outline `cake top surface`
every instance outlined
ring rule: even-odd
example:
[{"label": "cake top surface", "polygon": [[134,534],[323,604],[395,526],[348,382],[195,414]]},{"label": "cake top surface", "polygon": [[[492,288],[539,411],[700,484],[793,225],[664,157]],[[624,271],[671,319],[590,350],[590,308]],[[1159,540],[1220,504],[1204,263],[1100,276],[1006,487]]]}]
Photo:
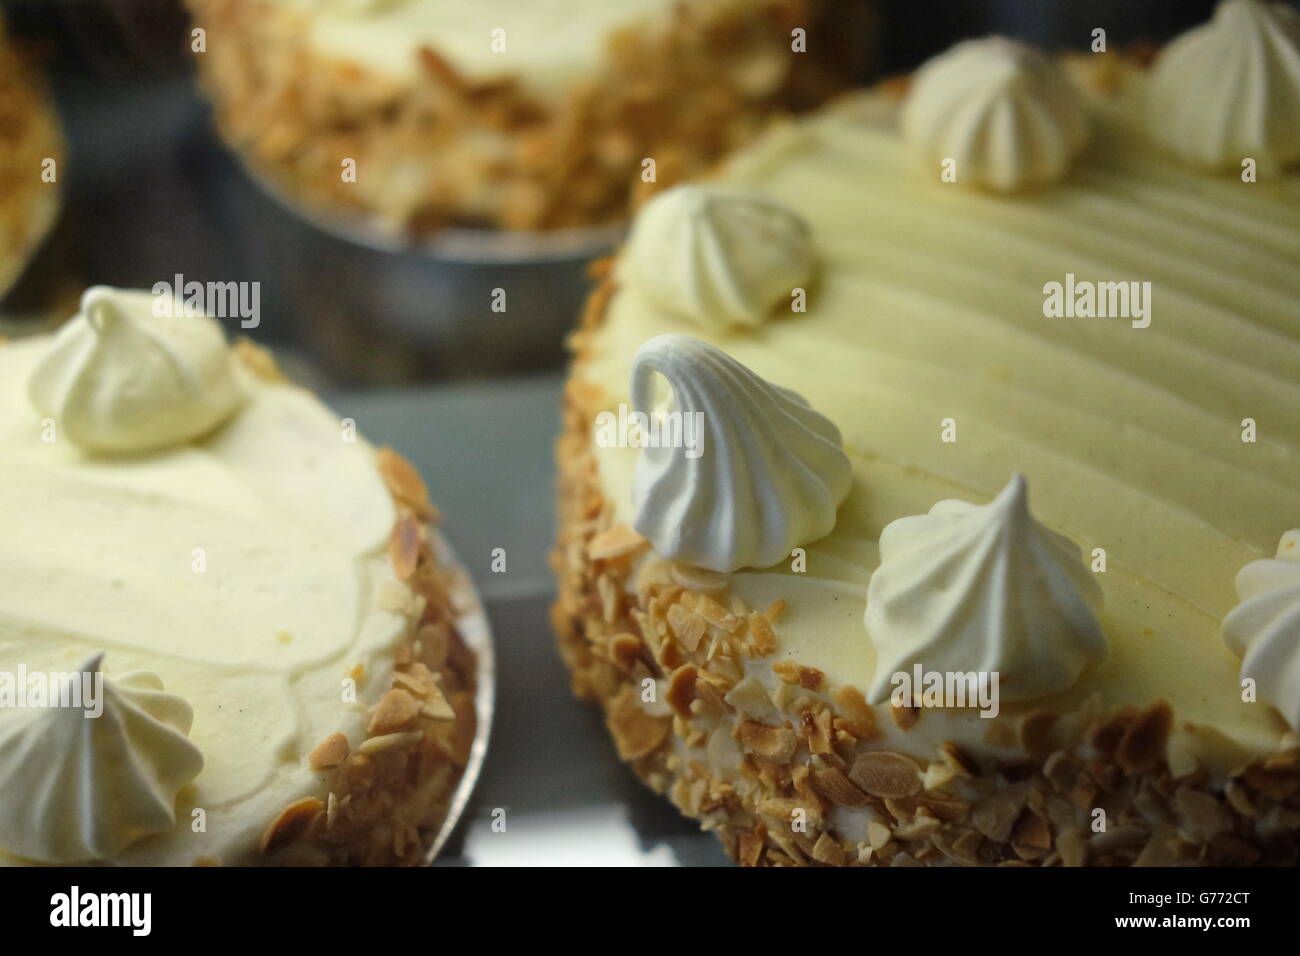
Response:
[{"label": "cake top surface", "polygon": [[[1300,177],[1216,175],[1185,163],[1146,135],[1146,75],[1107,53],[1066,65],[1086,95],[1088,143],[1057,181],[1005,193],[944,180],[939,165],[922,161],[899,129],[900,98],[892,87],[853,95],[811,118],[775,129],[721,170],[717,184],[785,205],[809,223],[820,267],[805,291],[806,313],[779,306],[760,327],[713,327],[663,307],[664,298],[621,280],[601,323],[585,337],[576,375],[600,386],[605,408],[629,401],[629,364],[643,342],[662,333],[685,333],[716,345],[762,378],[798,393],[840,429],[855,479],[831,533],[806,545],[806,572],[794,573],[789,562],[732,575],[732,590],[754,608],[785,598],[779,655],[825,671],[832,682],[867,689],[876,673],[876,653],[863,627],[867,585],[880,562],[880,535],[895,519],[924,514],[944,498],[986,505],[1018,471],[1029,482],[1033,519],[1074,542],[1105,597],[1099,619],[1110,648],[1069,690],[1024,704],[1066,710],[1097,694],[1106,705],[1143,705],[1165,697],[1212,761],[1231,765],[1242,752],[1274,748],[1288,726],[1268,704],[1242,701],[1236,657],[1220,637],[1221,622],[1238,601],[1233,582],[1243,565],[1274,553],[1280,536],[1300,522],[1295,470],[1300,452]],[[622,523],[635,521],[631,492],[638,449],[596,445],[602,481]],[[1127,308],[1102,318],[1096,303],[1122,289]],[[1092,318],[1081,304],[1085,288],[1093,298]]]},{"label": "cake top surface", "polygon": [[520,3],[515,0],[359,0],[280,0],[285,5],[310,14],[306,39],[316,51],[402,81],[418,74],[420,47],[430,48],[463,75],[477,79],[522,74],[532,87],[564,86],[590,76],[603,61],[611,32],[641,26],[647,19],[671,11],[676,0],[583,0],[579,3],[542,0]]},{"label": "cake top surface", "polygon": [[[384,548],[397,514],[370,447],[304,389],[253,374],[250,365],[228,355],[243,400],[206,433],[142,451],[90,451],[68,436],[59,417],[38,412],[27,392],[39,369],[78,335],[82,317],[60,334],[0,344],[0,468],[6,491],[0,498],[0,574],[8,584],[0,615],[0,655],[6,669],[22,666],[29,673],[69,673],[100,655],[107,683],[145,671],[194,711],[188,739],[202,754],[203,767],[177,801],[173,828],[130,844],[119,860],[135,864],[186,863],[208,855],[232,861],[251,851],[269,821],[287,804],[319,788],[322,777],[307,767],[306,755],[329,733],[359,734],[373,697],[386,688],[393,647],[410,632],[410,593],[394,576]],[[143,381],[119,365],[107,376],[103,357],[78,360],[101,394],[128,391]],[[341,682],[360,667],[365,673],[353,703],[345,702]],[[127,309],[148,308],[149,293],[114,293]],[[24,713],[0,709],[0,734]],[[193,809],[206,812],[206,831],[191,831]]]}]

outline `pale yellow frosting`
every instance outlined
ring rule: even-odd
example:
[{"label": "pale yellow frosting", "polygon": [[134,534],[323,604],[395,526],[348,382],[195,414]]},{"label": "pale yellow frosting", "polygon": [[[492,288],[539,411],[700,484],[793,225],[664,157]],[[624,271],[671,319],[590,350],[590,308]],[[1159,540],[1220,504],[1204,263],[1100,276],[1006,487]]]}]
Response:
[{"label": "pale yellow frosting", "polygon": [[[176,824],[164,833],[135,841],[113,860],[133,864],[183,864],[211,855],[232,863],[250,858],[265,827],[286,805],[306,795],[324,796],[325,777],[309,769],[306,756],[326,736],[340,730],[356,743],[363,735],[368,710],[389,685],[394,647],[407,635],[419,608],[410,590],[395,579],[385,551],[396,510],[376,468],[374,452],[304,389],[248,378],[246,401],[235,416],[206,438],[131,457],[96,458],[49,429],[27,398],[26,381],[53,345],[47,336],[0,345],[0,567],[6,593],[0,604],[0,668],[67,672],[102,651],[107,678],[148,670],[194,709],[189,739],[203,754],[204,767],[176,804]],[[345,702],[343,681],[362,672],[354,702]]]},{"label": "pale yellow frosting", "polygon": [[406,82],[420,71],[419,48],[430,47],[460,73],[477,80],[521,74],[532,91],[545,95],[548,90],[560,90],[591,76],[604,60],[612,32],[622,29],[645,29],[657,18],[664,18],[673,9],[676,0],[528,0],[327,0],[279,0],[310,14],[304,39],[322,55],[359,65],[376,74]]},{"label": "pale yellow frosting", "polygon": [[[611,407],[628,399],[629,363],[643,341],[663,332],[686,332],[716,344],[759,375],[797,391],[840,427],[855,479],[832,534],[808,546],[807,572],[793,574],[788,566],[732,575],[732,591],[757,608],[779,596],[789,603],[778,627],[779,655],[825,671],[834,685],[870,686],[877,660],[861,625],[881,532],[895,518],[926,513],[938,499],[990,500],[1018,470],[1033,487],[1035,518],[1081,545],[1087,564],[1104,559],[1102,627],[1110,652],[1063,694],[1035,700],[1031,705],[1071,709],[1095,694],[1104,706],[1169,700],[1208,761],[1220,767],[1276,745],[1287,726],[1273,707],[1240,700],[1236,657],[1219,638],[1221,620],[1236,603],[1233,580],[1244,563],[1271,554],[1280,534],[1297,523],[1300,447],[1300,182],[1241,183],[1188,171],[1149,148],[1141,129],[1140,76],[1130,76],[1113,101],[1089,103],[1092,142],[1062,181],[1032,194],[1008,196],[955,189],[918,170],[897,129],[897,103],[882,94],[857,94],[817,116],[775,131],[731,162],[720,181],[796,207],[811,226],[822,268],[806,314],[789,314],[750,331],[701,329],[673,317],[630,286],[619,289],[576,374],[601,386]],[[1045,318],[1043,286],[1073,273],[1081,280],[1144,280],[1152,282],[1152,322],[1139,329],[1123,318]],[[600,476],[621,520],[630,524],[634,448],[597,448]],[[937,739],[984,731],[980,719],[945,711],[926,715],[916,728]],[[902,743],[920,745],[917,730]]]}]

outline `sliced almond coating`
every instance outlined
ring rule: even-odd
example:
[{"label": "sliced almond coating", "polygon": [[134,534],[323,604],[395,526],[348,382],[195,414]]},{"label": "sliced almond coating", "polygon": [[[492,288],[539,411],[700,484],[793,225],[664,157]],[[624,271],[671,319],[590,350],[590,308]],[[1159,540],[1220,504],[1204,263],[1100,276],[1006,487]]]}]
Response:
[{"label": "sliced almond coating", "polygon": [[794,732],[787,728],[777,728],[752,720],[743,720],[738,728],[737,735],[743,747],[748,751],[778,762],[787,762],[792,758],[797,747],[797,738]]},{"label": "sliced almond coating", "polygon": [[755,678],[745,677],[734,685],[725,695],[724,701],[745,716],[763,718],[774,716],[779,713],[763,685]]},{"label": "sliced almond coating", "polygon": [[920,791],[922,782],[916,763],[904,755],[888,751],[870,751],[858,755],[848,774],[849,779],[866,793],[877,797],[894,799],[913,795]]},{"label": "sliced almond coating", "polygon": [[434,687],[428,697],[420,703],[420,715],[441,722],[453,721],[456,715],[455,710],[440,688]]},{"label": "sliced almond coating", "polygon": [[839,769],[829,768],[812,770],[811,779],[814,790],[837,806],[848,807],[861,807],[868,803],[868,796],[855,785]]},{"label": "sliced almond coating", "polygon": [[812,858],[821,863],[833,866],[843,866],[846,861],[846,854],[842,847],[827,833],[823,831],[812,848]]},{"label": "sliced almond coating", "polygon": [[747,831],[740,834],[738,839],[737,856],[737,861],[741,866],[752,867],[757,866],[762,856],[764,844],[764,837],[757,831]]},{"label": "sliced almond coating", "polygon": [[256,378],[269,383],[278,383],[286,380],[272,353],[245,337],[241,337],[234,343],[233,352],[238,359]]},{"label": "sliced almond coating", "polygon": [[695,600],[695,606],[694,610],[710,624],[729,634],[734,634],[738,632],[743,624],[742,619],[733,614],[712,598],[703,594],[697,594]]},{"label": "sliced almond coating", "polygon": [[425,521],[433,520],[438,514],[430,501],[426,485],[416,469],[411,463],[391,448],[385,447],[378,450],[377,461],[378,469],[386,485],[395,499],[411,508],[417,517]]},{"label": "sliced almond coating", "polygon": [[315,817],[324,810],[325,805],[319,798],[307,797],[295,802],[284,809],[268,827],[262,837],[260,844],[261,852],[268,855],[274,853],[290,844],[304,833]]},{"label": "sliced almond coating", "polygon": [[1018,783],[1000,789],[976,803],[971,812],[971,823],[984,836],[996,843],[1006,843],[1028,799],[1030,787],[1025,783]]},{"label": "sliced almond coating", "polygon": [[393,674],[394,683],[419,698],[428,698],[436,688],[436,685],[417,674],[398,671]]},{"label": "sliced almond coating", "polygon": [[1063,865],[1067,867],[1081,867],[1086,865],[1088,853],[1088,841],[1083,829],[1079,827],[1073,827],[1060,833],[1057,838],[1057,848]]},{"label": "sliced almond coating", "polygon": [[414,720],[420,709],[420,705],[416,698],[403,689],[390,689],[379,702],[372,712],[368,726],[368,732],[373,735],[380,735],[394,732],[401,729]]},{"label": "sliced almond coating", "polygon": [[920,708],[916,707],[902,706],[897,706],[891,705],[890,713],[894,722],[899,729],[906,731],[916,724],[920,716]]},{"label": "sliced almond coating", "polygon": [[1049,826],[1045,820],[1033,811],[1025,809],[1013,827],[1010,839],[1012,843],[1038,849],[1052,849],[1052,838]]},{"label": "sliced almond coating", "polygon": [[395,524],[390,534],[388,549],[389,559],[399,580],[408,581],[415,572],[419,559],[421,543],[420,524],[412,514],[405,514]]},{"label": "sliced almond coating", "polygon": [[872,820],[868,823],[867,832],[869,842],[872,849],[878,851],[888,844],[892,838],[893,834],[890,827],[879,821]]},{"label": "sliced almond coating", "polygon": [[606,721],[620,756],[625,760],[636,760],[656,750],[670,732],[672,721],[670,717],[656,717],[646,712],[640,704],[632,686],[625,686],[623,690],[609,702]]},{"label": "sliced almond coating", "polygon": [[629,672],[635,669],[638,664],[642,663],[642,654],[644,646],[640,639],[629,633],[620,633],[610,639],[609,644],[610,658],[622,670]]},{"label": "sliced almond coating", "polygon": [[1183,785],[1175,792],[1174,801],[1184,832],[1199,843],[1207,843],[1215,837],[1231,828],[1233,821],[1231,813],[1212,795]]},{"label": "sliced almond coating", "polygon": [[673,580],[678,584],[689,590],[704,593],[716,593],[722,591],[727,587],[728,581],[727,575],[679,562],[673,562],[670,566],[670,574]]},{"label": "sliced almond coating", "polygon": [[878,733],[875,710],[867,703],[860,691],[850,686],[845,686],[836,691],[834,699],[841,712],[841,721],[849,732],[859,739],[873,739]]},{"label": "sliced almond coating", "polygon": [[366,739],[356,748],[359,754],[371,755],[379,753],[398,747],[408,747],[420,742],[425,735],[420,731],[405,731],[374,736]]},{"label": "sliced almond coating", "polygon": [[670,679],[668,689],[665,695],[665,700],[675,713],[684,718],[689,718],[691,714],[691,703],[695,700],[698,671],[694,666],[686,665],[674,671]]},{"label": "sliced almond coating", "polygon": [[707,629],[706,621],[700,616],[690,611],[680,603],[670,606],[667,615],[668,623],[674,634],[686,650],[693,653],[698,649]]},{"label": "sliced almond coating", "polygon": [[1164,759],[1166,744],[1172,724],[1172,711],[1167,703],[1160,701],[1150,707],[1130,723],[1118,742],[1115,752],[1116,761],[1124,771],[1130,774],[1138,774],[1151,769]]},{"label": "sliced almond coating", "polygon": [[972,757],[956,743],[949,741],[940,746],[940,750],[944,760],[952,766],[959,774],[970,777],[976,777],[980,775],[978,765]]},{"label": "sliced almond coating", "polygon": [[770,622],[774,622],[780,617],[788,603],[783,599],[777,599],[764,610],[763,615]]},{"label": "sliced almond coating", "polygon": [[334,733],[325,738],[312,752],[309,757],[309,766],[314,770],[328,769],[340,765],[349,755],[350,749],[347,737],[341,733]]},{"label": "sliced almond coating", "polygon": [[763,615],[755,613],[748,616],[750,641],[749,646],[750,652],[755,656],[761,657],[770,655],[777,650],[776,635],[768,619]]},{"label": "sliced almond coating", "polygon": [[588,546],[588,555],[593,560],[604,560],[616,558],[635,553],[648,546],[648,541],[625,524],[617,524],[599,533],[592,538]]}]

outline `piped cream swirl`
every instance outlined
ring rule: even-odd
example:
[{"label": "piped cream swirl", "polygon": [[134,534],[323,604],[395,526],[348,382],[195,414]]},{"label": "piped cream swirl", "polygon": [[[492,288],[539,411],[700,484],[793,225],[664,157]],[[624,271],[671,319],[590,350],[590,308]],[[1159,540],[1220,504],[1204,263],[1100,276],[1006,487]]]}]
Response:
[{"label": "piped cream swirl", "polygon": [[683,185],[668,190],[652,198],[636,217],[621,266],[624,278],[655,304],[702,327],[757,326],[769,319],[782,302],[790,302],[796,288],[806,288],[815,271],[815,255],[809,227],[794,210],[759,196],[711,185]]},{"label": "piped cream swirl", "polygon": [[[74,863],[110,859],[141,838],[170,830],[175,823],[176,796],[203,768],[203,757],[187,738],[194,713],[187,702],[164,691],[162,682],[152,673],[138,672],[114,681],[102,681],[99,715],[91,716],[82,708],[48,706],[0,711],[0,850],[37,862]],[[100,674],[102,653],[88,661],[74,678]]]},{"label": "piped cream swirl", "polygon": [[[633,359],[630,388],[634,410],[645,415],[698,416],[704,437],[697,456],[680,447],[644,447],[637,463],[632,488],[636,530],[649,540],[660,555],[724,573],[743,567],[767,568],[789,557],[792,548],[825,536],[835,525],[837,509],[852,485],[852,472],[837,427],[794,392],[766,381],[719,349],[689,336],[667,333],[644,342]],[[671,388],[671,398],[656,410],[656,377],[661,374]]]},{"label": "piped cream swirl", "polygon": [[1275,558],[1257,560],[1243,567],[1236,578],[1236,587],[1241,603],[1226,616],[1223,623],[1223,637],[1230,648],[1242,658],[1240,677],[1254,680],[1260,695],[1275,706],[1292,728],[1300,730],[1300,528],[1285,533],[1280,540]]},{"label": "piped cream swirl", "polygon": [[1058,693],[1073,684],[1089,662],[1104,659],[1108,647],[1095,615],[1102,602],[1101,589],[1081,561],[1078,545],[1038,523],[1029,512],[1027,484],[1018,473],[991,503],[981,506],[958,500],[940,500],[927,514],[899,518],[885,527],[880,538],[881,564],[869,581],[865,626],[878,655],[867,699],[876,704],[889,699],[892,675],[920,664],[926,671],[998,673],[1001,698],[1010,702]]},{"label": "piped cream swirl", "polygon": [[938,171],[944,161],[954,161],[956,181],[1006,192],[1059,180],[1087,140],[1088,129],[1083,102],[1062,68],[1051,58],[1027,46],[1002,37],[989,37],[960,43],[922,66],[914,79],[899,117],[903,134],[915,152]]},{"label": "piped cream swirl", "polygon": [[38,411],[56,421],[57,432],[79,446],[95,452],[123,453],[142,452],[184,443],[210,432],[234,413],[244,399],[233,361],[220,324],[205,315],[154,315],[155,296],[147,292],[94,286],[84,292],[79,313],[62,328],[29,379],[29,397]]},{"label": "piped cream swirl", "polygon": [[1193,164],[1212,169],[1239,169],[1244,159],[1252,158],[1265,168],[1285,166],[1300,161],[1300,14],[1282,4],[1248,0],[1223,0],[1211,21],[1191,30],[1170,43],[1152,69],[1147,116],[1153,136],[1170,151]]}]

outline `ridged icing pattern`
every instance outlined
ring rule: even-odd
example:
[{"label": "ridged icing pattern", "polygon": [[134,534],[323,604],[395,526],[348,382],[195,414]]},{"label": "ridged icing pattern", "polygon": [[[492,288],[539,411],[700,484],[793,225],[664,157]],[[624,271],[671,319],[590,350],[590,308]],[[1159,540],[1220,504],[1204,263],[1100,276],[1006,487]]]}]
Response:
[{"label": "ridged icing pattern", "polygon": [[1251,157],[1267,170],[1300,162],[1300,13],[1280,3],[1268,3],[1261,0],[1223,0],[1209,23],[1196,27],[1169,44],[1152,69],[1147,116],[1152,134],[1171,152],[1189,162],[1212,169],[1240,169],[1244,158]]},{"label": "ridged icing pattern", "polygon": [[637,352],[631,371],[631,400],[636,411],[654,415],[657,375],[665,377],[673,395],[663,411],[700,415],[704,439],[699,457],[689,457],[682,448],[650,447],[642,449],[632,489],[636,530],[650,540],[659,554],[725,573],[741,567],[767,567],[789,558],[792,548],[824,536],[834,527],[837,509],[852,483],[850,464],[840,446],[840,430],[795,392],[767,382],[717,348],[689,336],[674,334],[652,337]]},{"label": "ridged icing pattern", "polygon": [[806,288],[815,268],[815,256],[809,227],[793,209],[760,196],[709,185],[679,185],[652,198],[636,217],[621,266],[624,277],[653,303],[702,327],[756,326],[768,320],[782,303],[791,304],[794,288]]},{"label": "ridged icing pattern", "polygon": [[[95,717],[70,707],[41,707],[0,712],[0,849],[26,859],[48,863],[77,863],[111,858],[141,838],[168,830],[174,825],[176,794],[203,769],[202,753],[187,739],[194,714],[187,702],[166,692],[157,676],[141,672],[102,683],[102,712]],[[80,673],[99,674],[102,653],[83,665]]]},{"label": "ridged icing pattern", "polygon": [[989,37],[961,43],[922,66],[913,80],[899,118],[904,135],[924,162],[931,164],[937,176],[944,160],[954,160],[956,181],[1008,192],[1058,180],[1087,140],[1088,127],[1082,100],[1057,62],[1026,45],[1001,37]]},{"label": "ridged icing pattern", "polygon": [[243,399],[232,358],[219,323],[205,315],[154,315],[155,296],[145,292],[94,286],[83,293],[80,312],[61,329],[30,378],[28,392],[37,411],[54,419],[63,436],[84,448],[100,452],[141,452],[182,443],[206,434],[234,413]]},{"label": "ridged icing pattern", "polygon": [[[1167,697],[1187,717],[1236,742],[1275,747],[1278,721],[1269,708],[1240,701],[1236,660],[1219,637],[1222,618],[1237,602],[1232,580],[1243,565],[1276,547],[1278,531],[1296,523],[1296,469],[1300,459],[1300,271],[1300,178],[1244,185],[1178,165],[1141,138],[1144,111],[1133,80],[1122,75],[1114,100],[1090,100],[1089,111],[1098,147],[1050,192],[996,196],[913,177],[914,159],[894,128],[895,109],[888,95],[865,93],[772,135],[730,162],[723,181],[798,207],[815,232],[822,260],[808,314],[766,325],[760,337],[699,331],[627,293],[614,296],[581,374],[616,402],[625,400],[631,358],[645,338],[667,331],[691,332],[722,347],[758,374],[796,391],[838,424],[856,479],[829,536],[808,546],[808,573],[773,575],[768,592],[811,608],[803,624],[786,620],[779,636],[791,655],[839,680],[870,684],[873,663],[863,651],[862,605],[852,611],[817,615],[822,583],[860,587],[878,563],[878,537],[890,520],[927,511],[937,499],[989,500],[1016,469],[1033,477],[1035,518],[1086,548],[1104,547],[1106,661],[1058,702],[1063,707],[1092,692],[1117,705]],[[1126,319],[1044,318],[1042,285],[1071,273],[1088,280],[1146,279],[1154,284],[1153,323],[1135,330]],[[614,502],[627,502],[635,459],[628,449],[598,449],[603,483]],[[941,442],[941,423],[950,417],[958,440]],[[1241,440],[1246,417],[1258,426],[1254,443]]]},{"label": "ridged icing pattern", "polygon": [[1228,614],[1223,623],[1223,635],[1227,644],[1242,660],[1240,676],[1254,680],[1260,697],[1274,705],[1293,728],[1300,730],[1300,529],[1293,529],[1282,535],[1275,557],[1254,561],[1242,568],[1236,579],[1236,587],[1241,603]]},{"label": "ridged icing pattern", "polygon": [[881,564],[869,582],[865,626],[877,652],[876,674],[866,696],[872,704],[890,699],[891,675],[921,665],[926,671],[998,673],[1001,698],[1012,701],[1048,696],[1073,685],[1087,663],[1105,658],[1106,644],[1095,615],[1102,602],[1102,591],[1080,559],[1079,546],[1035,521],[1029,510],[1027,483],[1017,474],[991,503],[981,506],[958,500],[941,500],[926,514],[900,518],[887,525],[880,536]]}]

